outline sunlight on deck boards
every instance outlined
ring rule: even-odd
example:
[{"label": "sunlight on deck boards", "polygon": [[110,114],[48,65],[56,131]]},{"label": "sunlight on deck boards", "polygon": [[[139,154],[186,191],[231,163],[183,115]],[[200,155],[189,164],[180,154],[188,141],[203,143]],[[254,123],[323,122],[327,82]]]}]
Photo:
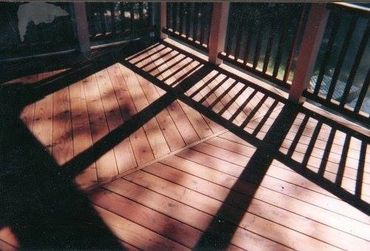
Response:
[{"label": "sunlight on deck boards", "polygon": [[[53,93],[26,107],[21,114],[22,121],[53,157],[61,168],[111,135],[115,130],[122,128],[149,108],[164,97],[172,95],[173,100],[159,112],[154,113],[130,135],[107,149],[101,155],[93,156],[94,161],[76,177],[76,184],[85,189],[96,187],[88,196],[96,210],[122,244],[130,249],[182,250],[202,247],[206,244],[227,249],[270,250],[341,250],[346,249],[370,250],[370,218],[359,205],[357,209],[348,199],[368,206],[370,202],[370,144],[367,136],[347,128],[304,108],[291,113],[285,99],[249,82],[215,68],[208,68],[203,61],[164,44],[157,44],[152,47]],[[9,229],[3,227],[0,231],[0,249],[12,249],[18,242]],[[55,74],[51,72],[31,76],[33,81]],[[156,81],[166,87],[161,90]],[[229,131],[237,132],[237,136]]]}]

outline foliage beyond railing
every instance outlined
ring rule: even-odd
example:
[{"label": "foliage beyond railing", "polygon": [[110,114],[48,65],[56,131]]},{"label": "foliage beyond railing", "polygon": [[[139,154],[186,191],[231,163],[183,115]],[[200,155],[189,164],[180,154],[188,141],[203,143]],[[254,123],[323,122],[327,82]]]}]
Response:
[{"label": "foliage beyond railing", "polygon": [[124,39],[131,39],[154,30],[151,21],[151,7],[152,3],[140,2],[135,3],[133,2],[104,2],[102,3],[86,3],[87,18],[88,18],[90,38],[91,42],[102,41],[116,41]]},{"label": "foliage beyond railing", "polygon": [[253,72],[277,83],[287,87],[291,80],[294,63],[294,52],[297,51],[299,26],[303,24],[305,15],[308,11],[304,4],[296,4],[238,3],[231,3],[230,8],[229,19],[225,47],[224,52],[219,56],[224,60]]},{"label": "foliage beyond railing", "polygon": [[307,97],[347,115],[348,115],[369,125],[370,121],[369,115],[370,111],[370,92],[369,88],[370,80],[370,47],[369,43],[370,27],[370,9],[347,4],[332,4],[328,6],[331,10],[328,22],[317,60],[316,59],[315,69],[308,88],[305,94]]},{"label": "foliage beyond railing", "polygon": [[209,38],[211,17],[212,11],[212,3],[167,3],[167,26],[164,31],[166,33],[184,41],[203,50],[207,50]]}]

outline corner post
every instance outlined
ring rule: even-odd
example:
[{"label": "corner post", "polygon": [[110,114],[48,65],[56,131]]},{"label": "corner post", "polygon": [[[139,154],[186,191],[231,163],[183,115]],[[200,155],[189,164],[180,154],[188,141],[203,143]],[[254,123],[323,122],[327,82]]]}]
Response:
[{"label": "corner post", "polygon": [[311,7],[306,24],[304,30],[302,42],[298,57],[293,79],[289,94],[289,100],[290,100],[296,103],[300,103],[304,102],[302,95],[305,90],[308,87],[320,47],[325,30],[329,14],[329,10],[326,8],[326,4],[312,3]]},{"label": "corner post", "polygon": [[87,17],[86,12],[86,6],[84,2],[74,2],[73,4],[74,10],[77,29],[77,33],[79,44],[80,51],[84,54],[89,54],[90,52],[90,43],[88,25]]},{"label": "corner post", "polygon": [[209,52],[208,55],[210,63],[218,65],[222,63],[222,60],[218,58],[218,54],[223,51],[225,43],[227,28],[229,11],[230,3],[228,2],[214,2],[213,5],[213,9],[211,23],[211,27],[210,31],[208,48]]},{"label": "corner post", "polygon": [[167,3],[165,2],[161,2],[160,5],[160,38],[162,39],[166,39],[168,37],[167,34],[163,33],[163,29],[166,28],[167,28]]}]

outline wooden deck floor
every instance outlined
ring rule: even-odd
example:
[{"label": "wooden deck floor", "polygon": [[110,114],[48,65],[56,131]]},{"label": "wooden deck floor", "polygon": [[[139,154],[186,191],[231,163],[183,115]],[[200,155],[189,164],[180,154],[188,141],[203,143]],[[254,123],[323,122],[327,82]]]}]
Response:
[{"label": "wooden deck floor", "polygon": [[[165,43],[155,45],[147,49],[51,94],[27,106],[20,115],[22,121],[53,157],[63,171],[75,166],[80,168],[75,180],[82,189],[96,188],[89,192],[89,199],[101,218],[123,246],[130,249],[177,250],[199,248],[266,250],[368,250],[370,246],[370,135],[352,129],[306,108],[291,105],[282,97],[219,67],[213,67],[187,52]],[[0,248],[7,249],[20,245],[7,227],[0,229]],[[31,77],[31,83],[54,73],[46,73]]]}]

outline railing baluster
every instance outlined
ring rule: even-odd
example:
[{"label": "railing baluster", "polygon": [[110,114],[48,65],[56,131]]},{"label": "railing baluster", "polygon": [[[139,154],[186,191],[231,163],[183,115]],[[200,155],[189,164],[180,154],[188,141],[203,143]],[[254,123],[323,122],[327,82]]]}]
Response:
[{"label": "railing baluster", "polygon": [[129,3],[130,11],[130,33],[132,34],[134,31],[134,3]]},{"label": "railing baluster", "polygon": [[125,4],[123,1],[121,4],[120,2],[120,7],[121,15],[120,13],[121,23],[121,32],[124,33],[125,31],[126,22],[125,21],[125,14],[124,16],[125,10]]},{"label": "railing baluster", "polygon": [[194,18],[193,33],[193,41],[194,41],[198,40],[197,36],[198,28],[198,19],[199,19],[197,7],[196,9],[195,6],[196,3],[194,3]]},{"label": "railing baluster", "polygon": [[277,54],[276,55],[274,67],[272,76],[275,78],[277,77],[280,66],[282,54],[283,48],[283,43],[285,42],[287,34],[287,30],[288,20],[284,19],[283,18],[283,23],[279,32],[280,32],[280,36],[278,44]]},{"label": "railing baluster", "polygon": [[181,34],[185,33],[183,31],[183,27],[184,11],[184,3],[179,3],[179,28],[178,30],[180,34]]},{"label": "railing baluster", "polygon": [[106,27],[104,11],[102,8],[99,8],[99,11],[98,11],[100,19],[102,30],[102,34],[105,35],[106,35]]},{"label": "railing baluster", "polygon": [[332,29],[323,60],[322,60],[320,68],[319,73],[315,86],[313,94],[318,95],[321,85],[326,69],[326,67],[329,61],[332,51],[336,35],[338,31],[340,25],[340,21],[338,18],[337,13],[333,13],[333,16],[334,26]]},{"label": "railing baluster", "polygon": [[260,57],[261,42],[262,38],[262,32],[265,26],[263,21],[261,21],[259,26],[258,29],[256,44],[254,56],[253,63],[253,68],[256,68],[258,64]]},{"label": "railing baluster", "polygon": [[237,28],[235,46],[234,56],[236,61],[239,57],[240,51],[241,40],[244,28],[243,26],[243,22],[244,16],[242,16],[241,18],[239,14],[237,20]]},{"label": "railing baluster", "polygon": [[191,12],[191,3],[187,3],[185,4],[186,8],[186,11],[187,15],[186,13],[185,28],[185,34],[187,39],[189,38],[190,34],[190,28]]},{"label": "railing baluster", "polygon": [[339,76],[344,60],[346,54],[356,25],[358,18],[357,16],[352,16],[349,27],[347,33],[344,38],[344,43],[341,50],[332,78],[326,100],[331,100],[338,80]]},{"label": "railing baluster", "polygon": [[[162,2],[160,3],[161,7],[161,15],[165,12],[166,14],[166,29],[172,29],[172,22],[173,24],[172,15],[173,8],[172,7],[172,3],[168,2]],[[166,9],[165,11],[163,9],[165,5]]]},{"label": "railing baluster", "polygon": [[205,13],[206,13],[205,7],[206,9],[206,5],[205,3],[201,3],[200,12],[201,10],[201,16],[200,33],[200,39],[199,37],[200,44],[203,44],[204,42],[205,24],[206,19],[205,15],[206,17]]},{"label": "railing baluster", "polygon": [[111,15],[111,19],[112,33],[113,35],[116,34],[115,19],[115,3],[111,3],[110,6]]},{"label": "railing baluster", "polygon": [[351,69],[347,82],[342,98],[340,102],[340,107],[342,107],[343,108],[347,101],[348,96],[350,92],[359,65],[366,48],[370,33],[370,21],[368,20],[366,29],[361,40],[359,48],[357,51],[356,55],[355,60]]},{"label": "railing baluster", "polygon": [[[273,13],[273,15],[270,19],[268,24],[271,25],[271,28],[268,41],[267,44],[266,51],[264,59],[262,72],[265,73],[266,73],[269,62],[271,52],[272,48],[272,43],[276,33],[277,25],[278,20],[277,19],[275,15]],[[276,13],[278,7],[275,7],[273,11]]]},{"label": "railing baluster", "polygon": [[[247,25],[247,31],[245,35],[246,37],[246,44],[243,59],[243,64],[246,65],[248,63],[250,50],[250,46],[252,38],[252,25]],[[248,16],[246,19],[246,22],[242,24],[244,27],[244,24],[248,24],[249,23],[248,20],[250,21],[250,19]]]},{"label": "railing baluster", "polygon": [[367,75],[364,81],[364,84],[363,84],[358,98],[356,104],[354,111],[355,113],[359,113],[360,110],[364,100],[370,84],[370,70],[368,70]]},{"label": "railing baluster", "polygon": [[209,40],[209,35],[211,27],[210,28],[211,21],[213,10],[213,4],[207,4],[207,12],[206,10],[207,15],[206,30],[207,31],[209,32],[205,32],[205,43],[207,46],[208,48]]},{"label": "railing baluster", "polygon": [[172,16],[171,14],[172,18],[172,30],[175,31],[176,29],[176,18],[177,20],[176,11],[177,3],[171,3],[171,12]]}]

